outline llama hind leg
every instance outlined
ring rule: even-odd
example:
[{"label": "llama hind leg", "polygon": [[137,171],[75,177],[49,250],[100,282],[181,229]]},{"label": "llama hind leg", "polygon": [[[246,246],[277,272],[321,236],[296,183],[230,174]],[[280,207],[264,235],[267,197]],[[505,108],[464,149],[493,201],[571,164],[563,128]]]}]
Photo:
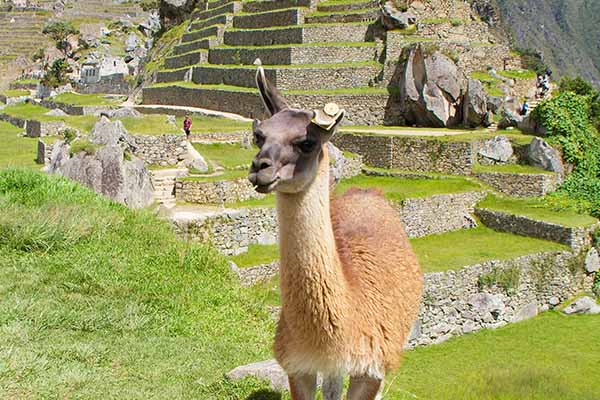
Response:
[{"label": "llama hind leg", "polygon": [[323,400],[341,400],[342,396],[343,384],[343,377],[337,377],[323,377],[323,383],[322,388]]},{"label": "llama hind leg", "polygon": [[288,377],[290,389],[290,392],[292,400],[314,400],[316,395],[317,381],[317,375],[306,375],[289,375]]},{"label": "llama hind leg", "polygon": [[380,399],[380,391],[383,386],[383,380],[378,378],[374,378],[366,376],[359,377],[350,377],[350,385],[348,391],[347,400],[376,400]]}]

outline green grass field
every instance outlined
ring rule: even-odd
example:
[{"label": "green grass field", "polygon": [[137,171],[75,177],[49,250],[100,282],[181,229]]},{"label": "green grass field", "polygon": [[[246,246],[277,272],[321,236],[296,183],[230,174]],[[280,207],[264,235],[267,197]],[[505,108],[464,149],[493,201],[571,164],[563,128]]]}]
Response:
[{"label": "green grass field", "polygon": [[239,144],[201,144],[195,143],[194,147],[203,157],[216,163],[227,170],[243,169],[246,170],[250,165],[258,150],[253,147],[249,149],[242,148]]},{"label": "green grass field", "polygon": [[569,210],[555,210],[548,206],[542,199],[536,198],[514,198],[488,195],[477,207],[506,212],[513,214],[520,215],[543,221],[570,227],[585,226],[589,226],[599,221],[594,217]]},{"label": "green grass field", "polygon": [[247,252],[233,257],[231,259],[239,268],[258,266],[256,265],[267,264],[279,259],[279,249],[278,245],[256,245],[250,245]]},{"label": "green grass field", "polygon": [[498,232],[484,226],[480,226],[473,229],[467,229],[413,239],[411,243],[424,272],[436,272],[456,269],[490,260],[503,260],[540,252],[551,251],[564,251],[569,249],[568,247],[548,241]]},{"label": "green grass field", "polygon": [[69,104],[79,106],[117,106],[120,102],[118,99],[108,98],[103,95],[99,94],[82,94],[71,92],[66,92],[68,93],[63,93],[53,98],[53,102],[54,101],[58,103]]},{"label": "green grass field", "polygon": [[42,167],[35,163],[35,158],[37,154],[37,145],[38,139],[21,137],[23,130],[3,121],[0,121],[0,169],[8,167],[15,167],[38,168]]}]

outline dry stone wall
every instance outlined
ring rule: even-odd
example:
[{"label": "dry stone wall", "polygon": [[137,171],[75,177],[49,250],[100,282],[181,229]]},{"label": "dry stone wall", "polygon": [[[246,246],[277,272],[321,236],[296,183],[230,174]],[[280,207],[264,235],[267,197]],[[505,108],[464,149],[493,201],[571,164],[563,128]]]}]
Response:
[{"label": "dry stone wall", "polygon": [[[579,293],[591,290],[594,274],[584,274],[581,258],[569,252],[556,252],[530,255],[504,261],[491,261],[467,267],[461,270],[426,274],[423,298],[419,318],[414,327],[408,345],[410,347],[443,342],[451,337],[473,332],[485,328],[495,329],[512,322],[516,322],[533,317],[539,312],[552,308]],[[510,279],[500,277],[510,276]],[[487,282],[490,286],[481,283]]]},{"label": "dry stone wall", "polygon": [[500,231],[507,232],[519,235],[539,238],[567,245],[575,249],[579,249],[591,246],[592,242],[591,233],[600,226],[600,224],[596,224],[588,227],[568,227],[543,221],[536,220],[526,217],[483,208],[476,208],[475,213],[482,223],[491,228]]},{"label": "dry stone wall", "polygon": [[556,190],[558,185],[558,179],[556,174],[548,174],[544,173],[534,174],[518,174],[490,172],[484,173],[477,173],[476,177],[491,186],[498,191],[508,196],[523,197],[541,197]]},{"label": "dry stone wall", "polygon": [[70,104],[60,103],[55,102],[50,100],[42,100],[40,104],[45,108],[54,109],[59,109],[70,115],[99,115],[103,112],[107,112],[114,108],[109,106],[79,106]]},{"label": "dry stone wall", "polygon": [[231,203],[265,197],[256,192],[251,184],[245,176],[234,180],[225,180],[203,181],[187,179],[179,179],[176,183],[175,188],[177,200],[189,203],[204,204],[220,204]]},{"label": "dry stone wall", "polygon": [[128,135],[131,143],[135,149],[134,154],[149,164],[164,166],[172,166],[183,160],[187,153],[186,137],[182,135],[159,135],[155,136],[145,135]]}]

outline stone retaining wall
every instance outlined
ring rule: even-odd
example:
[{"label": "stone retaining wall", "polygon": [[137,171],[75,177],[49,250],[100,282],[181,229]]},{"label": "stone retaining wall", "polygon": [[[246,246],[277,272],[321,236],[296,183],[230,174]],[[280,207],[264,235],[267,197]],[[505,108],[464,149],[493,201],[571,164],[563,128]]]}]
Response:
[{"label": "stone retaining wall", "polygon": [[276,243],[278,230],[276,208],[246,208],[237,210],[226,209],[221,212],[217,212],[212,215],[191,220],[174,222],[176,232],[184,238],[214,245],[220,252],[226,255],[236,255],[247,251],[250,244],[271,244]]},{"label": "stone retaining wall", "polygon": [[175,165],[180,161],[182,161],[187,154],[186,138],[182,135],[159,135],[155,136],[147,135],[128,135],[135,149],[134,154],[149,164],[165,166]]},{"label": "stone retaining wall", "polygon": [[2,94],[0,94],[0,103],[8,106],[21,103],[27,100],[28,99],[32,97],[30,96],[26,96],[8,97]]},{"label": "stone retaining wall", "polygon": [[524,174],[510,173],[486,172],[484,173],[475,173],[476,177],[490,185],[496,190],[508,196],[523,197],[541,197],[556,190],[558,185],[558,179],[556,174],[547,174],[543,173],[537,174]]},{"label": "stone retaining wall", "polygon": [[247,268],[238,268],[232,261],[230,264],[233,271],[237,274],[242,286],[251,286],[268,280],[278,275],[279,271],[279,261],[275,261],[269,264],[265,264]]},{"label": "stone retaining wall", "polygon": [[108,106],[80,106],[62,103],[58,103],[50,100],[42,100],[40,104],[45,108],[54,109],[59,109],[70,115],[99,115],[103,112],[107,112],[116,107]]},{"label": "stone retaining wall", "polygon": [[458,25],[446,20],[445,22],[435,23],[417,23],[417,30],[416,35],[420,37],[430,38],[442,40],[465,41],[488,42],[490,38],[489,26],[484,22],[464,21]]},{"label": "stone retaining wall", "polygon": [[[423,300],[418,321],[414,326],[407,347],[444,342],[451,337],[473,332],[485,328],[495,329],[512,322],[516,322],[533,317],[540,312],[556,306],[579,293],[591,290],[594,275],[585,275],[581,259],[568,252],[531,254],[530,255],[504,261],[490,261],[455,271],[425,274]],[[482,285],[482,277],[502,276],[502,271],[509,273],[489,287]],[[512,281],[505,276],[513,276]]]},{"label": "stone retaining wall", "polygon": [[465,142],[448,142],[431,139],[414,138],[395,136],[384,136],[366,135],[347,133],[339,133],[333,138],[333,143],[341,149],[362,155],[366,164],[375,167],[427,172],[436,172],[452,174],[467,175],[471,174],[474,161],[474,153],[471,143]]},{"label": "stone retaining wall", "polygon": [[396,205],[407,234],[411,238],[422,237],[428,235],[454,231],[456,230],[475,227],[476,223],[471,215],[474,211],[474,206],[486,196],[486,192],[468,192],[464,193],[436,195],[431,197],[411,199],[407,199],[400,204]]},{"label": "stone retaining wall", "polygon": [[129,83],[122,74],[113,74],[115,75],[105,76],[101,78],[100,82],[96,83],[76,84],[75,87],[76,92],[83,94],[118,94],[125,95],[129,93]]},{"label": "stone retaining wall", "polygon": [[588,227],[567,227],[543,221],[535,220],[524,216],[520,216],[483,208],[475,208],[475,215],[480,219],[482,223],[491,228],[496,230],[515,234],[543,239],[567,245],[575,249],[579,249],[587,247],[592,244],[591,234],[600,224],[596,224]]},{"label": "stone retaining wall", "polygon": [[175,187],[177,200],[189,203],[202,204],[222,204],[231,203],[265,197],[256,192],[251,184],[245,176],[234,180],[222,180],[208,181],[190,180],[185,178],[177,180]]},{"label": "stone retaining wall", "polygon": [[43,122],[32,120],[27,121],[25,128],[28,137],[37,138],[47,136],[59,136],[61,132],[68,128],[65,122],[61,121],[57,121]]},{"label": "stone retaining wall", "polygon": [[25,127],[27,123],[27,121],[19,118],[10,116],[6,114],[0,114],[0,120],[3,121],[7,122],[19,128],[25,129]]},{"label": "stone retaining wall", "polygon": [[53,148],[53,144],[48,144],[46,143],[41,139],[38,140],[37,152],[36,163],[44,165],[48,164],[51,160],[51,157]]}]

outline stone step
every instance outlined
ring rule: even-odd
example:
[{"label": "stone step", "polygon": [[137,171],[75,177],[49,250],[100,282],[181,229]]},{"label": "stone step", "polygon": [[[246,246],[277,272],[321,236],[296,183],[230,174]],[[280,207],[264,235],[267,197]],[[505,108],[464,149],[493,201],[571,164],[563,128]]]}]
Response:
[{"label": "stone step", "polygon": [[327,63],[363,62],[376,60],[376,49],[373,43],[356,43],[329,43],[325,45],[311,45],[256,47],[222,47],[210,49],[208,59],[211,64],[235,64],[252,65],[258,57],[264,65],[285,65],[298,64]]},{"label": "stone step", "polygon": [[371,0],[361,1],[357,1],[353,3],[346,3],[326,2],[318,4],[317,11],[322,12],[341,12],[348,11],[365,9],[370,8],[377,8],[380,2]]},{"label": "stone step", "polygon": [[[218,85],[198,85],[173,83],[147,87],[143,89],[143,104],[194,107],[236,114],[249,118],[265,118],[264,106],[257,90],[232,86]],[[389,101],[390,96],[387,90],[379,88],[362,88],[358,87],[351,89],[341,89],[333,91],[299,91],[283,92],[290,106],[311,109],[317,109],[330,102],[334,102],[347,111],[347,123],[356,125],[381,124],[395,115],[390,108]]]},{"label": "stone step", "polygon": [[173,69],[184,68],[182,67],[208,62],[208,58],[209,54],[207,50],[200,50],[193,52],[166,58],[165,63],[165,67],[168,69]]},{"label": "stone step", "polygon": [[240,1],[230,1],[220,6],[208,9],[208,10],[196,12],[192,14],[192,20],[202,21],[218,16],[225,14],[231,14],[240,12],[242,8]]},{"label": "stone step", "polygon": [[179,55],[195,51],[196,50],[206,49],[217,46],[221,45],[223,43],[216,37],[208,37],[210,38],[201,39],[193,42],[189,42],[178,45],[174,48],[172,54],[175,55]]},{"label": "stone step", "polygon": [[283,44],[304,43],[345,42],[353,42],[372,41],[373,39],[369,33],[369,25],[365,23],[353,23],[349,24],[325,24],[309,26],[303,26],[303,25],[270,29],[242,29],[238,30],[234,29],[225,31],[223,43],[232,46],[266,46]]},{"label": "stone step", "polygon": [[202,21],[195,22],[190,26],[190,31],[195,31],[210,27],[216,25],[222,25],[228,27],[232,26],[233,15],[229,14],[221,15]]},{"label": "stone step", "polygon": [[193,42],[198,40],[212,37],[223,38],[224,31],[225,29],[224,25],[216,25],[208,27],[202,29],[188,32],[183,35],[182,39],[182,43]]},{"label": "stone step", "polygon": [[[328,64],[311,66],[307,68],[302,67],[266,66],[265,71],[269,80],[281,90],[308,90],[331,89],[362,87],[367,86],[373,82],[382,69],[381,64],[374,62],[370,63]],[[221,85],[220,84],[252,88],[256,86],[256,67],[229,66],[222,68],[211,65],[193,67],[192,82],[199,84]]]},{"label": "stone step", "polygon": [[282,9],[298,7],[310,7],[315,0],[258,0],[256,1],[249,1],[243,3],[243,12],[250,13],[255,13],[264,12]]},{"label": "stone step", "polygon": [[359,10],[352,12],[347,12],[333,13],[322,15],[307,15],[304,19],[305,24],[321,23],[337,23],[360,22],[375,21],[379,16],[379,9],[367,9],[365,10]]},{"label": "stone step", "polygon": [[303,8],[293,8],[287,9],[251,14],[236,15],[233,20],[233,27],[238,29],[259,28],[270,28],[276,26],[285,26],[302,24],[304,19],[304,14],[307,10]]}]

